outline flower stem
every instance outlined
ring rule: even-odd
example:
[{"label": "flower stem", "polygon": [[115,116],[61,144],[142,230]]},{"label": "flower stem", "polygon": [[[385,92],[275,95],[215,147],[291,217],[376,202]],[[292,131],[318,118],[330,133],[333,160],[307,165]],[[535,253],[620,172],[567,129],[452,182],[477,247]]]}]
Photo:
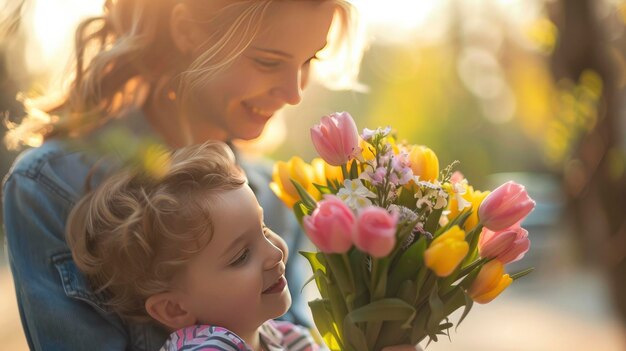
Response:
[{"label": "flower stem", "polygon": [[342,164],[341,167],[342,173],[344,180],[350,179],[349,176],[349,174],[347,168],[347,164]]},{"label": "flower stem", "polygon": [[[353,272],[352,269],[349,257],[347,253],[344,253],[340,256],[342,256],[343,262],[345,265],[347,269],[348,277],[350,281],[349,281],[352,291],[353,294],[356,294],[357,289],[356,288],[355,277]],[[353,301],[354,295],[352,299],[348,298],[347,299],[347,307],[349,312],[351,312],[353,308]]]},{"label": "flower stem", "polygon": [[371,257],[372,264],[372,268],[370,276],[370,292],[371,296],[373,296],[376,286],[375,286],[377,278],[379,267],[379,260],[373,257]]}]

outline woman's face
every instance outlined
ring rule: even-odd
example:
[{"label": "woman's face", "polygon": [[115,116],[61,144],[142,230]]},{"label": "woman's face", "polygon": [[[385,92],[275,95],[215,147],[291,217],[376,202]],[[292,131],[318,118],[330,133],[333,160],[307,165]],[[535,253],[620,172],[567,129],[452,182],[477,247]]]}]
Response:
[{"label": "woman's face", "polygon": [[279,110],[287,104],[294,105],[299,103],[302,97],[302,90],[307,84],[310,63],[318,52],[326,46],[327,35],[334,15],[335,6],[332,1],[276,1],[270,5],[262,21],[260,30],[249,46],[231,65],[214,76],[203,86],[192,93],[192,113],[188,114],[190,127],[194,143],[212,139],[225,141],[235,139],[249,140],[259,136],[270,118]]}]

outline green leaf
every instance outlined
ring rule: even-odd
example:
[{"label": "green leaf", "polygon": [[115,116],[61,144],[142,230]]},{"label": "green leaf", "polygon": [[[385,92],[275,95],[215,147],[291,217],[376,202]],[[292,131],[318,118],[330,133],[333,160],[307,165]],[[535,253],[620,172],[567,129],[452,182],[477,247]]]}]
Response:
[{"label": "green leaf", "polygon": [[[351,321],[349,318],[345,318],[343,322],[344,338],[345,342],[344,343],[347,348],[351,346],[351,349],[356,351],[365,350],[369,349],[367,345],[366,338],[362,330],[357,326],[355,322]],[[348,349],[344,350],[348,351]]]},{"label": "green leaf", "polygon": [[509,276],[514,280],[516,280],[529,274],[533,271],[534,271],[534,268],[531,267],[520,272],[515,273]]},{"label": "green leaf", "polygon": [[350,179],[357,179],[359,176],[358,167],[358,163],[355,159],[351,164],[349,173]]},{"label": "green leaf", "polygon": [[357,324],[358,323],[367,322],[366,332],[365,333],[367,346],[366,350],[370,350],[374,348],[384,321],[402,321],[407,328],[410,328],[410,324],[415,316],[415,308],[400,299],[394,298],[390,298],[375,301],[351,312],[345,317],[351,323]]},{"label": "green leaf", "polygon": [[[328,280],[329,279],[325,276],[324,272],[319,269],[314,272],[314,273],[311,277],[304,282],[300,292],[302,293],[305,287],[312,281],[316,281],[316,285],[318,288],[318,292],[320,289],[320,284],[318,283],[318,279],[324,279]],[[319,293],[322,294],[322,292]]]},{"label": "green leaf", "polygon": [[415,345],[421,342],[425,338],[427,334],[426,329],[426,324],[429,314],[428,307],[425,303],[418,311],[415,319],[413,323],[413,326],[410,337],[411,344]]},{"label": "green leaf", "polygon": [[472,299],[466,292],[460,289],[463,293],[463,295],[465,299],[465,307],[463,311],[462,315],[457,323],[455,331],[459,329],[458,328],[463,321],[469,313],[471,309],[473,306],[474,301]]},{"label": "green leaf", "polygon": [[302,226],[303,217],[310,214],[313,211],[309,211],[309,209],[301,202],[303,201],[298,201],[294,204],[293,209],[294,213],[296,216],[296,218],[301,226]]},{"label": "green leaf", "polygon": [[290,178],[290,180],[296,189],[300,197],[302,202],[306,208],[310,211],[311,211],[317,207],[317,203],[313,197],[296,181],[295,180]]},{"label": "green leaf", "polygon": [[343,351],[344,349],[336,325],[334,325],[332,316],[329,310],[328,301],[317,299],[309,302],[309,306],[311,310],[314,322],[316,327],[322,336],[326,344],[331,351]]},{"label": "green leaf", "polygon": [[378,300],[384,298],[386,294],[387,290],[387,283],[389,275],[388,270],[390,262],[389,258],[372,258],[372,282],[374,282],[374,286],[372,288],[372,300]]},{"label": "green leaf", "polygon": [[406,207],[414,211],[416,210],[416,205],[417,201],[415,197],[414,196],[414,192],[410,190],[405,187],[403,187],[400,191],[397,200],[394,202],[398,205]]},{"label": "green leaf", "polygon": [[459,273],[459,277],[461,277],[465,276],[471,272],[478,267],[481,267],[488,262],[492,260],[491,259],[481,258],[477,260],[476,260],[468,265],[467,266],[463,266]]},{"label": "green leaf", "polygon": [[422,236],[406,250],[404,251],[391,270],[389,278],[389,289],[388,296],[392,296],[397,293],[401,283],[406,280],[411,280],[416,277],[421,267],[424,267],[423,257],[427,244],[425,236]]},{"label": "green leaf", "polygon": [[346,303],[346,299],[335,284],[329,283],[326,287],[328,294],[328,299],[330,303],[333,319],[339,331],[339,335],[342,336],[343,334],[343,321],[348,313],[349,312]]},{"label": "green leaf", "polygon": [[341,182],[337,179],[332,179],[328,184],[330,190],[331,188],[331,192],[334,194],[338,193],[339,189],[343,187],[342,182]]},{"label": "green leaf", "polygon": [[477,268],[481,267],[492,259],[481,258],[476,260],[468,265],[463,267],[460,265],[447,277],[441,280],[440,291],[445,294],[448,293],[454,289],[456,285],[451,285],[455,282],[460,279],[462,279]]},{"label": "green leaf", "polygon": [[[383,347],[410,343],[410,334],[412,326],[410,323],[406,323],[406,321],[385,321],[383,324],[374,348],[376,350],[382,349]],[[408,304],[407,305],[413,306],[416,294],[415,289],[415,283],[411,280],[405,280],[402,284],[397,297]]]},{"label": "green leaf", "polygon": [[365,254],[358,250],[354,249],[349,252],[349,256],[350,262],[354,276],[355,284],[355,295],[354,306],[359,307],[369,302],[369,293],[367,283],[365,283],[369,281],[369,275],[367,271],[367,267],[366,258]]},{"label": "green leaf", "polygon": [[430,336],[438,331],[438,327],[441,321],[446,317],[445,310],[444,311],[445,306],[443,302],[439,296],[438,291],[437,283],[435,282],[430,294],[428,302],[429,307],[430,311],[426,327],[426,329],[429,335]]},{"label": "green leaf", "polygon": [[441,209],[435,210],[429,215],[427,220],[424,226],[424,230],[432,234],[436,233],[438,228],[441,215],[444,209],[443,208]]},{"label": "green leaf", "polygon": [[417,292],[416,283],[412,280],[405,280],[401,285],[399,290],[396,296],[410,305],[414,305],[416,301],[415,302],[415,297]]},{"label": "green leaf", "polygon": [[322,297],[327,297],[327,291],[322,291],[323,287],[320,281],[322,279],[326,279],[328,284],[328,278],[326,275],[326,264],[325,259],[322,253],[317,253],[301,251],[299,253],[306,258],[310,265],[313,272],[313,277],[319,290]]},{"label": "green leaf", "polygon": [[445,232],[454,226],[457,225],[462,229],[466,221],[470,216],[473,212],[470,210],[465,210],[452,220],[450,221],[444,226],[439,229],[435,235],[435,237]]},{"label": "green leaf", "polygon": [[[388,257],[392,258],[392,262],[391,267],[394,267],[400,257],[400,253],[402,253],[408,249],[407,247],[403,248],[403,244],[409,237],[412,233],[418,221],[419,220],[413,221],[404,221],[399,223],[396,230],[396,234],[397,242],[394,249],[392,251],[388,256]],[[410,245],[416,242],[414,240]]]},{"label": "green leaf", "polygon": [[410,324],[415,316],[415,308],[398,298],[385,298],[387,299],[378,300],[355,310],[348,314],[347,318],[353,323],[368,322],[397,321],[402,321],[406,324]]},{"label": "green leaf", "polygon": [[420,269],[415,280],[416,287],[416,291],[415,300],[418,304],[421,301],[420,296],[422,295],[422,291],[425,290],[424,287],[428,288],[428,286],[427,282],[433,279],[430,277],[433,275],[429,274],[429,269],[425,266],[424,266],[420,268]]},{"label": "green leaf", "polygon": [[322,195],[327,194],[334,194],[328,186],[313,183],[313,185]]},{"label": "green leaf", "polygon": [[326,254],[325,258],[327,263],[327,272],[338,285],[344,297],[351,295],[354,297],[355,292],[353,288],[353,278],[350,273],[344,262],[341,254]]},{"label": "green leaf", "polygon": [[300,255],[307,259],[311,267],[313,272],[314,272],[319,269],[324,273],[326,273],[326,260],[323,253],[317,252],[313,252],[299,251]]},{"label": "green leaf", "polygon": [[469,249],[468,254],[462,262],[463,267],[469,262],[475,260],[478,255],[478,251],[476,250],[481,232],[482,232],[483,225],[479,224],[467,234],[465,239],[469,244]]},{"label": "green leaf", "polygon": [[477,277],[479,273],[482,268],[483,264],[482,264],[480,265],[479,265],[473,270],[459,283],[458,282],[458,286],[462,287],[465,289],[469,289]]}]

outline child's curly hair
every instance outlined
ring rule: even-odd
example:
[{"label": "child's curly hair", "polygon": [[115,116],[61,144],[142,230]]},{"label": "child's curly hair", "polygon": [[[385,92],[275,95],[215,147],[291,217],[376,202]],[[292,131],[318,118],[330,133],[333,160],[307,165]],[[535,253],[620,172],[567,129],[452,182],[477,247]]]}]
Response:
[{"label": "child's curly hair", "polygon": [[73,208],[67,223],[67,240],[77,266],[87,277],[95,291],[107,295],[109,307],[124,319],[142,322],[150,320],[144,306],[148,296],[169,290],[174,277],[189,260],[210,242],[213,232],[213,223],[209,213],[217,194],[222,191],[237,189],[246,182],[244,175],[235,164],[233,154],[225,144],[218,142],[209,142],[202,145],[187,147],[169,154],[169,167],[157,178],[149,176],[146,172],[134,169],[125,169],[108,178],[94,191],[88,194]]}]

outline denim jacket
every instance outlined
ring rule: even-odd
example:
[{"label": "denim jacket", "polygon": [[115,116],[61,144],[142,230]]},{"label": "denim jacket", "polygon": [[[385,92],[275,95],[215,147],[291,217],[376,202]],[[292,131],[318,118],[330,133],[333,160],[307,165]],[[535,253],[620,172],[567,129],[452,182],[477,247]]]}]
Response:
[{"label": "denim jacket", "polygon": [[[86,180],[95,169],[94,164],[98,159],[67,140],[48,140],[40,147],[23,152],[14,163],[3,184],[3,203],[6,239],[10,265],[13,276],[21,320],[30,350],[108,350],[158,350],[167,338],[167,332],[152,324],[127,324],[105,306],[103,296],[94,293],[75,265],[65,239],[65,222],[73,206],[85,192]],[[293,216],[268,188],[271,174],[269,164],[249,162],[238,160],[247,175],[249,183],[264,210],[266,224],[286,239],[291,253],[296,253],[303,236]],[[308,324],[308,318],[303,311],[305,304],[299,301],[303,263],[298,255],[292,254],[287,266],[287,276],[294,301],[285,319],[301,324]],[[111,123],[121,125],[139,138],[150,129],[141,114]],[[95,173],[92,184],[105,175]]]}]

